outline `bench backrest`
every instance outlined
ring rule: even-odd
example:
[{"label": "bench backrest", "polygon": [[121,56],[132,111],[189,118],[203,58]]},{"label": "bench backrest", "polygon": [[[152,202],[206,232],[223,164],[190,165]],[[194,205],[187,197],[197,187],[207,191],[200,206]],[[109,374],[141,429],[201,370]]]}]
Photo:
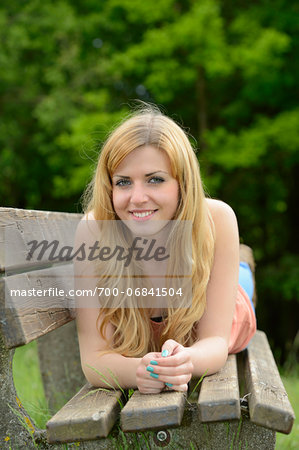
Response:
[{"label": "bench backrest", "polygon": [[[1,273],[0,284],[0,308],[6,308],[5,318],[1,324],[5,341],[8,348],[13,348],[27,343],[51,331],[72,320],[74,316],[72,309],[75,297],[68,295],[73,286],[73,268],[72,261],[61,262],[54,259],[63,247],[74,247],[73,240],[77,224],[82,216],[78,214],[40,211],[20,210],[9,208],[0,208],[0,269]],[[34,245],[40,245],[31,256],[30,253]],[[48,251],[44,252],[39,251],[48,246]],[[52,258],[48,259],[52,249],[53,251]]]}]

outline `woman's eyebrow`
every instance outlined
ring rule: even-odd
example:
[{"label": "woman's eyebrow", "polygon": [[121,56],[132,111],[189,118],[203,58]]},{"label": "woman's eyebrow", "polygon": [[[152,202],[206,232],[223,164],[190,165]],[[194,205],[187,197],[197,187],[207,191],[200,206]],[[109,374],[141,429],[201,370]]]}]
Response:
[{"label": "woman's eyebrow", "polygon": [[[158,170],[150,173],[144,175],[147,176],[145,177],[151,176],[157,173],[163,173],[168,174],[168,172],[162,170]],[[119,175],[121,174],[116,174],[112,176],[112,178],[117,177],[128,179],[130,178],[129,176]]]},{"label": "woman's eyebrow", "polygon": [[157,173],[163,173],[168,174],[168,172],[162,170],[159,170],[152,172],[145,175],[146,176],[151,176]]},{"label": "woman's eyebrow", "polygon": [[122,175],[116,174],[112,176],[112,178],[117,177],[129,179],[131,177]]}]

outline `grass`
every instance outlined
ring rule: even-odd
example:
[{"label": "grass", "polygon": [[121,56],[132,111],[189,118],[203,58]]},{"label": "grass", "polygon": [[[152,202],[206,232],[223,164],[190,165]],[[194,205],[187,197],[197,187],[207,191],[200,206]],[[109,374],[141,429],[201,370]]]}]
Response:
[{"label": "grass", "polygon": [[[36,341],[24,346],[16,349],[13,366],[14,379],[18,397],[38,427],[44,429],[47,421],[50,417],[47,404],[45,397],[39,368]],[[285,435],[277,432],[277,439],[276,450],[297,450],[299,447],[299,382],[298,371],[294,370],[287,373],[282,373],[282,379],[288,394],[297,418],[294,424],[293,429],[290,435]]]},{"label": "grass", "polygon": [[48,407],[44,392],[39,366],[36,341],[35,341],[22,347],[16,349],[13,361],[13,373],[17,394],[19,399],[35,423],[39,428],[46,429],[46,423],[51,416]]},{"label": "grass", "polygon": [[296,375],[296,371],[294,371],[288,375],[286,374],[281,376],[284,385],[295,413],[296,419],[294,423],[293,428],[291,434],[285,435],[277,432],[277,439],[276,450],[297,450],[299,447],[299,384],[298,369]]}]

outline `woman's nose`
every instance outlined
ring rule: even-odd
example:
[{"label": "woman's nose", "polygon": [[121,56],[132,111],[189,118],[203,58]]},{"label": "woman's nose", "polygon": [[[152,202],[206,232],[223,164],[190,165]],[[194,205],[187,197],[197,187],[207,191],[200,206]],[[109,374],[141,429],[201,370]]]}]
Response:
[{"label": "woman's nose", "polygon": [[134,185],[131,191],[131,203],[136,204],[145,203],[147,200],[148,202],[148,196],[147,192],[146,187],[138,184],[139,185]]}]

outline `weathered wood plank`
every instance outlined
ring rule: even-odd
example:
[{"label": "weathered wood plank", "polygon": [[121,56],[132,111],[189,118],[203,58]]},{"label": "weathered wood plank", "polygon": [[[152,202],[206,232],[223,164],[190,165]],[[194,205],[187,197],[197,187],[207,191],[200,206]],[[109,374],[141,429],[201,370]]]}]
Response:
[{"label": "weathered wood plank", "polygon": [[121,399],[121,392],[112,390],[108,392],[96,390],[90,384],[86,384],[70,401],[47,422],[47,431],[48,441],[51,443],[66,442],[70,442],[88,439],[89,440],[107,436],[112,428],[118,416],[120,408],[119,400]]},{"label": "weathered wood plank", "polygon": [[[181,425],[177,427],[166,428],[162,427],[156,430],[123,433],[119,427],[114,427],[108,437],[90,441],[77,441],[72,445],[78,447],[82,450],[95,450],[104,449],[106,450],[128,448],[142,450],[158,450],[162,447],[170,449],[180,449],[191,448],[203,450],[209,450],[213,449],[222,450],[234,449],[261,450],[274,450],[275,446],[275,432],[271,430],[258,426],[249,421],[248,417],[243,417],[242,419],[225,422],[215,422],[206,424],[198,422],[198,413],[196,404],[187,404]],[[54,444],[48,447],[57,450],[62,448],[61,444]]]},{"label": "weathered wood plank", "polygon": [[23,309],[34,310],[38,308],[46,309],[49,308],[71,308],[75,307],[74,289],[74,271],[72,263],[67,265],[57,265],[53,267],[15,275],[7,277],[2,277],[5,283],[7,306],[16,310]]},{"label": "weathered wood plank", "polygon": [[261,331],[257,331],[256,335],[252,339],[247,349],[247,356],[245,359],[245,375],[247,392],[248,392],[249,409],[251,421],[259,425],[287,434],[291,432],[295,416],[279,374],[278,370],[265,333]]},{"label": "weathered wood plank", "polygon": [[167,391],[160,394],[142,394],[136,390],[121,412],[121,426],[124,431],[130,431],[152,429],[159,427],[180,425],[183,416],[186,397],[184,393]]},{"label": "weathered wood plank", "polygon": [[30,260],[26,259],[31,248],[28,243],[33,240],[40,242],[45,240],[49,243],[58,239],[60,249],[64,246],[73,246],[75,231],[82,216],[81,214],[40,211],[26,210],[0,207],[0,271],[11,271],[20,270],[22,266],[29,267],[37,263],[40,265],[44,262],[48,262],[49,251],[44,254],[40,261],[38,260],[39,250],[35,252]]},{"label": "weathered wood plank", "polygon": [[187,404],[183,418],[180,427],[175,427],[167,428],[163,427],[155,430],[123,433],[118,427],[114,427],[108,438],[104,438],[94,441],[82,442],[76,442],[73,446],[77,445],[80,450],[110,450],[114,449],[151,450],[161,450],[162,447],[171,450],[185,449],[216,450],[274,450],[275,446],[275,432],[271,430],[260,427],[252,423],[246,418],[226,422],[200,423],[198,420],[198,415],[197,404]]},{"label": "weathered wood plank", "polygon": [[[0,282],[2,287],[0,296],[1,310],[0,325],[7,347],[11,348],[26,344],[39,337],[74,319],[74,297],[69,295],[69,291],[73,289],[74,281],[72,265],[62,265],[46,269],[1,278]],[[29,291],[33,294],[35,288],[36,295],[29,295]],[[42,292],[41,296],[37,295],[37,291]],[[54,290],[49,291],[50,287]]]},{"label": "weathered wood plank", "polygon": [[23,332],[23,328],[20,326],[18,317],[15,314],[13,309],[6,308],[5,289],[5,284],[3,278],[0,278],[0,333],[2,336],[6,349],[10,349],[16,346],[25,344],[25,340]]},{"label": "weathered wood plank", "polygon": [[236,355],[229,355],[229,356],[225,365],[220,371],[212,375],[204,377],[201,388],[198,400],[199,410],[199,417],[201,422],[219,421],[235,419],[239,419],[241,414],[240,407],[240,400],[238,378],[237,370]]},{"label": "weathered wood plank", "polygon": [[81,366],[77,332],[75,320],[65,324],[59,328],[37,339],[39,363],[45,394],[49,409],[52,415],[56,413],[65,403],[77,393],[86,382]]}]

